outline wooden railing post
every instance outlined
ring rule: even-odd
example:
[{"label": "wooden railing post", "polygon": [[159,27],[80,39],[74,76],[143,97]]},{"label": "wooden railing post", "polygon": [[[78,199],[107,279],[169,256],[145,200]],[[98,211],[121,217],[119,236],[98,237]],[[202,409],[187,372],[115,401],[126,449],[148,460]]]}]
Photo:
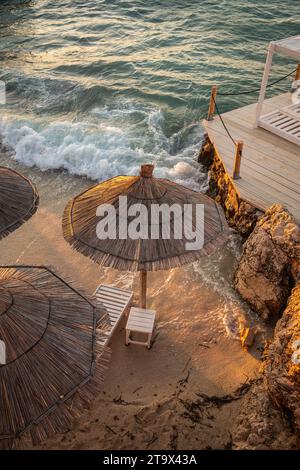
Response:
[{"label": "wooden railing post", "polygon": [[295,76],[295,81],[296,81],[300,80],[300,63],[298,63],[298,64]]},{"label": "wooden railing post", "polygon": [[147,271],[140,271],[140,307],[145,309],[146,307],[146,302],[147,284]]},{"label": "wooden railing post", "polygon": [[239,141],[236,145],[235,162],[234,161],[233,180],[240,179],[240,171],[242,154],[243,146],[243,141]]},{"label": "wooden railing post", "polygon": [[217,92],[217,87],[218,86],[214,85],[211,90],[210,100],[208,112],[207,119],[209,121],[213,119],[213,117],[215,110],[215,104]]}]

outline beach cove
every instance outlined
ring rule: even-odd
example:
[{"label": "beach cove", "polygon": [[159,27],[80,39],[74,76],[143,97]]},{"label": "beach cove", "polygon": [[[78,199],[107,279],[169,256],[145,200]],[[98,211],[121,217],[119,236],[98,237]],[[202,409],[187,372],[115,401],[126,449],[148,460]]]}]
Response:
[{"label": "beach cove", "polygon": [[[24,443],[25,449],[122,450],[290,449],[299,448],[294,429],[299,429],[299,393],[297,368],[290,365],[290,345],[285,341],[300,329],[297,315],[299,302],[299,226],[282,207],[252,206],[239,198],[215,145],[206,135],[201,122],[206,115],[211,85],[216,83],[230,94],[221,96],[222,113],[240,107],[242,101],[231,93],[233,88],[242,91],[255,87],[260,81],[268,40],[299,33],[298,7],[290,0],[282,12],[278,0],[267,8],[261,0],[254,1],[252,7],[232,0],[215,5],[187,2],[184,9],[179,1],[171,5],[158,2],[150,6],[139,0],[134,5],[85,2],[62,1],[60,10],[47,0],[33,2],[3,2],[0,7],[2,68],[0,79],[6,86],[6,101],[0,119],[0,165],[15,169],[34,183],[39,193],[39,209],[27,222],[1,241],[0,265],[47,265],[90,298],[101,283],[134,291],[133,306],[139,305],[139,274],[101,267],[72,248],[62,236],[62,219],[65,207],[71,199],[92,185],[120,175],[138,175],[141,163],[155,164],[155,174],[201,193],[208,193],[222,205],[231,228],[226,244],[211,255],[179,268],[149,273],[147,308],[157,311],[156,324],[151,350],[133,345],[125,346],[125,315],[109,343],[111,354],[102,388],[71,425],[55,436],[50,436],[35,446],[29,440]],[[282,76],[292,69],[288,59],[279,59],[276,74]],[[256,99],[245,94],[243,105]]]},{"label": "beach cove", "polygon": [[[158,310],[157,332],[151,351],[133,346],[125,347],[124,318],[119,330],[115,334],[110,345],[112,354],[102,391],[90,408],[75,423],[74,427],[66,434],[59,435],[43,443],[41,448],[108,449],[129,449],[134,446],[146,449],[173,448],[218,448],[226,446],[230,440],[230,430],[247,388],[242,389],[241,396],[237,401],[235,394],[246,384],[251,384],[258,374],[260,351],[255,354],[242,350],[238,332],[239,315],[248,315],[248,308],[239,301],[227,279],[240,249],[239,242],[234,235],[226,249],[211,259],[178,269],[150,273],[149,307]],[[2,242],[1,264],[44,264],[47,257],[47,265],[54,267],[61,276],[74,282],[77,287],[91,296],[97,285],[102,282],[125,288],[132,288],[138,294],[138,276],[130,273],[101,268],[73,250],[64,240],[61,233],[61,214],[68,199],[90,185],[90,181],[71,177],[67,173],[50,172],[44,173],[14,164],[13,166],[31,178],[39,188],[40,201],[39,210],[29,221]],[[209,397],[227,396],[224,405],[219,406],[209,402]],[[206,398],[204,417],[201,405],[202,395]],[[182,288],[183,295],[178,295]]]}]

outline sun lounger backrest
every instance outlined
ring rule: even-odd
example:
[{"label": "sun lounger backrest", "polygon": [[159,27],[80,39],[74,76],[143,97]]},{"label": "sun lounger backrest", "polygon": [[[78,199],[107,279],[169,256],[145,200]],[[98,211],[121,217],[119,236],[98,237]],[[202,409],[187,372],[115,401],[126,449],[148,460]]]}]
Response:
[{"label": "sun lounger backrest", "polygon": [[107,334],[107,343],[113,334],[122,316],[131,303],[133,296],[133,292],[124,289],[118,288],[108,285],[100,284],[94,294],[98,302],[102,303],[108,312],[111,328]]}]

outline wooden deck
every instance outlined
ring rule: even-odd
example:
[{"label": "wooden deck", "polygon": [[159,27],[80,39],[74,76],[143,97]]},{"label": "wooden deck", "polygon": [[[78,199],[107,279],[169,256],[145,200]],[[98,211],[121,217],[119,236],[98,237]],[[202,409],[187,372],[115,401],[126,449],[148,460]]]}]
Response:
[{"label": "wooden deck", "polygon": [[[243,140],[244,144],[240,173],[241,179],[233,181],[239,195],[243,199],[251,203],[261,210],[265,210],[274,203],[279,203],[285,206],[300,221],[300,147],[261,128],[254,128],[256,103],[222,114],[223,119],[235,141]],[[225,167],[228,174],[232,176],[234,163],[235,147],[225,130],[217,115],[212,121],[202,121],[207,133]],[[290,94],[286,93],[265,101],[263,112],[265,114],[292,103]]]}]

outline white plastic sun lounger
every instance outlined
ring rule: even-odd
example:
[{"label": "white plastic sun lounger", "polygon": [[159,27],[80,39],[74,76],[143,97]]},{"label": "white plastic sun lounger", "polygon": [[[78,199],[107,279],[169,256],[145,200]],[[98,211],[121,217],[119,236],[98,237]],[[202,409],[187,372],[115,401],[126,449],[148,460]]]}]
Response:
[{"label": "white plastic sun lounger", "polygon": [[124,313],[130,305],[132,301],[133,296],[133,292],[124,289],[118,288],[111,286],[102,284],[97,287],[94,293],[97,302],[102,303],[106,309],[109,317],[110,322],[110,326],[108,330],[103,334],[103,339],[98,342],[103,346],[107,345],[110,340],[120,321]]},{"label": "white plastic sun lounger", "polygon": [[267,130],[276,134],[281,137],[286,139],[295,144],[300,145],[300,103],[296,103],[289,106],[277,110],[260,117],[258,122],[259,126]]}]

